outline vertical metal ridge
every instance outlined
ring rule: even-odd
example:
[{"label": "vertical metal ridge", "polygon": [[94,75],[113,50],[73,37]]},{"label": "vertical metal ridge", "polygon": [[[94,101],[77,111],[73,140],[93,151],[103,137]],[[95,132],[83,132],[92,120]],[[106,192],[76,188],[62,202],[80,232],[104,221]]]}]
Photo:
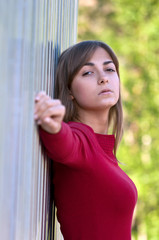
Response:
[{"label": "vertical metal ridge", "polygon": [[57,220],[55,216],[55,208],[52,197],[51,171],[52,163],[45,155],[39,140],[38,131],[33,119],[34,105],[34,97],[38,91],[43,90],[53,97],[54,89],[54,76],[59,54],[65,49],[76,42],[77,24],[78,0],[38,0],[9,0],[5,2],[0,1],[0,70],[1,74],[0,79],[0,107],[1,111],[0,126],[0,188],[1,192],[0,199],[0,228],[1,238],[7,240],[58,240],[62,239]]}]

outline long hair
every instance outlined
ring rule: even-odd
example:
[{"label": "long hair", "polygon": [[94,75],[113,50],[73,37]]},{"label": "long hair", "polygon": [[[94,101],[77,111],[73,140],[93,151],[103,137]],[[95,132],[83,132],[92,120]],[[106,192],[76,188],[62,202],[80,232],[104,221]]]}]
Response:
[{"label": "long hair", "polygon": [[[83,41],[72,46],[63,52],[59,58],[58,64],[56,72],[55,83],[55,92],[54,97],[60,99],[62,103],[66,108],[66,112],[64,120],[66,122],[70,121],[74,121],[78,119],[78,112],[76,106],[71,99],[70,94],[70,90],[71,84],[75,76],[83,66],[85,62],[89,61],[92,56],[98,47],[105,49],[112,59],[115,65],[116,69],[119,78],[120,80],[119,67],[119,63],[117,58],[113,50],[106,44],[102,42],[98,41]],[[110,108],[108,119],[108,129],[112,126],[112,132],[115,136],[115,140],[114,153],[116,155],[117,148],[119,144],[122,137],[123,129],[123,116],[121,96],[120,89],[119,90],[119,97],[118,101],[115,105]]]}]

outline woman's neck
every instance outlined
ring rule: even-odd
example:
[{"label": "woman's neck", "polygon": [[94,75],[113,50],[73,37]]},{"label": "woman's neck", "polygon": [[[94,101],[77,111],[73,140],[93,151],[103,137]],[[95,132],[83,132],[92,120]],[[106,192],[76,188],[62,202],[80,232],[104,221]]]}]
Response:
[{"label": "woman's neck", "polygon": [[87,112],[83,111],[85,112],[80,112],[78,120],[75,121],[83,123],[89,126],[93,129],[95,133],[103,134],[107,134],[108,130],[108,112],[103,113],[105,114],[101,114],[97,113],[99,114],[92,112]]}]

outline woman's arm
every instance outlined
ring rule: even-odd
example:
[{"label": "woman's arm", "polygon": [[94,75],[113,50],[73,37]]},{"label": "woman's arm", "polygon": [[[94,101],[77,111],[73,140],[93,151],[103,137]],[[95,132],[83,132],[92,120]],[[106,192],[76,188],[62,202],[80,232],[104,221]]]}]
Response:
[{"label": "woman's arm", "polygon": [[81,133],[73,132],[69,125],[62,121],[65,113],[65,108],[59,100],[53,100],[43,92],[40,92],[35,99],[35,115],[34,117],[38,125],[40,125],[39,129],[40,137],[45,148],[48,156],[54,160],[61,163],[68,165],[81,165],[83,162],[84,152],[85,152],[83,147],[85,141],[84,137]]}]

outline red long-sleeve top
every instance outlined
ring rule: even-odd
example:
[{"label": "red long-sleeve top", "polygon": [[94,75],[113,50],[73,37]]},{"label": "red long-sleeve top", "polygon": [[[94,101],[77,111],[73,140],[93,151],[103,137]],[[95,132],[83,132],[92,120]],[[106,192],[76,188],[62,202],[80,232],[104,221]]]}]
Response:
[{"label": "red long-sleeve top", "polygon": [[137,191],[135,186],[131,179],[126,175],[118,165],[118,163],[113,153],[115,139],[113,135],[107,135],[97,134],[88,126],[84,124],[75,122],[70,122],[67,124],[62,122],[62,127],[59,133],[55,134],[50,134],[41,129],[40,131],[40,135],[49,157],[54,160],[54,176],[53,178],[55,203],[57,207],[57,217],[61,226],[61,230],[65,240],[131,240],[131,228],[133,212],[137,199]]}]

